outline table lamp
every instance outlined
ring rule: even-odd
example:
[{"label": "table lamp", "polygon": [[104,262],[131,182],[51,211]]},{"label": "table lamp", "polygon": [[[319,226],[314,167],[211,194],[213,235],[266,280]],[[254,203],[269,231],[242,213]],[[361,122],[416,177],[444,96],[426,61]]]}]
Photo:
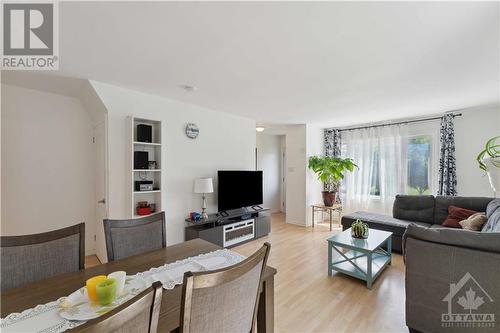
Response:
[{"label": "table lamp", "polygon": [[202,198],[203,199],[202,204],[202,216],[203,220],[208,218],[208,214],[206,212],[206,198],[205,194],[208,193],[213,193],[213,187],[212,178],[199,178],[195,180],[194,189],[194,193],[198,193],[203,195]]}]

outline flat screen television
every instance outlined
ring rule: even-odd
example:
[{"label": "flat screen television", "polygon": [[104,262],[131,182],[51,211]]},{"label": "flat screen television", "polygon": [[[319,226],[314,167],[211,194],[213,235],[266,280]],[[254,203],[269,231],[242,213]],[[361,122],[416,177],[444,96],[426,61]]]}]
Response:
[{"label": "flat screen television", "polygon": [[245,207],[260,205],[263,203],[263,171],[218,171],[218,210],[223,211]]}]

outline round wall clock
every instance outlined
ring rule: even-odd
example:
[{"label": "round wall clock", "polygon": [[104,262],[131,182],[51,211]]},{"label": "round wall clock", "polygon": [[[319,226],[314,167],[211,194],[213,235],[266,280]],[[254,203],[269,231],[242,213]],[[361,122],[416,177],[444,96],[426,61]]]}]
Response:
[{"label": "round wall clock", "polygon": [[189,123],[186,125],[185,132],[188,138],[195,139],[197,138],[199,134],[199,130],[197,125],[193,123]]}]

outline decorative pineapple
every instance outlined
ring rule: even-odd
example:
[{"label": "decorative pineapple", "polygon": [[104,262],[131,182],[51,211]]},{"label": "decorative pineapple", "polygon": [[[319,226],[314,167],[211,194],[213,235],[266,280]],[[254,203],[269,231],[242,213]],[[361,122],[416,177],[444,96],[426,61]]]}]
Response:
[{"label": "decorative pineapple", "polygon": [[351,233],[352,237],[365,239],[368,238],[369,230],[369,228],[367,224],[358,219],[358,220],[352,223],[351,228]]}]

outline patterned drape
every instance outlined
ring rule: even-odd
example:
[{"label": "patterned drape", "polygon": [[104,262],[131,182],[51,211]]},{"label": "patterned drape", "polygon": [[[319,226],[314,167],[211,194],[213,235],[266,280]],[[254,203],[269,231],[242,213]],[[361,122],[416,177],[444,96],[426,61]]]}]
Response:
[{"label": "patterned drape", "polygon": [[455,152],[454,127],[454,114],[444,114],[441,119],[440,130],[440,150],[439,173],[438,177],[439,181],[438,188],[438,195],[457,196],[457,182]]},{"label": "patterned drape", "polygon": [[340,157],[341,153],[341,131],[338,129],[326,129],[324,130],[324,134],[325,152],[326,156],[339,157]]}]

